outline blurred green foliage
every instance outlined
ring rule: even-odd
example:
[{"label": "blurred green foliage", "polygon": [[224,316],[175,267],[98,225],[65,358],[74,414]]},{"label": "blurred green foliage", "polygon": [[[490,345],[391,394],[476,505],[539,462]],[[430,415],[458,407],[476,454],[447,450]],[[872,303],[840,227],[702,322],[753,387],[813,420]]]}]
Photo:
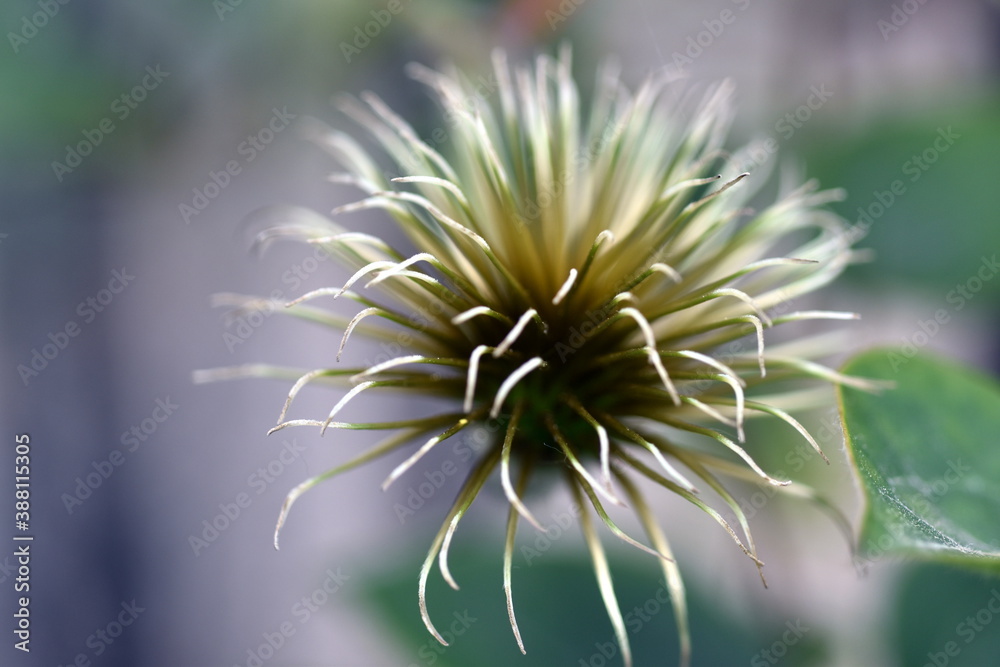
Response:
[{"label": "blurred green foliage", "polygon": [[897,664],[911,667],[983,667],[997,665],[1000,660],[1000,579],[936,565],[925,565],[911,570],[904,578],[895,606],[895,616],[890,638],[898,656]]},{"label": "blurred green foliage", "polygon": [[[921,289],[944,302],[950,289],[965,283],[979,269],[983,258],[1000,252],[1000,214],[996,187],[991,183],[1000,153],[1000,100],[990,99],[951,107],[946,111],[880,118],[869,122],[864,130],[847,136],[830,136],[806,148],[810,175],[818,178],[825,186],[846,188],[848,199],[836,208],[851,222],[865,221],[865,212],[871,220],[869,234],[857,245],[875,250],[875,261],[854,268],[848,275],[867,285],[896,283]],[[1000,275],[984,282],[980,297],[1000,295]],[[897,181],[896,193],[892,192],[893,182]]]},{"label": "blurred green foliage", "polygon": [[[621,665],[621,660],[591,566],[581,543],[578,557],[542,551],[536,558],[526,559],[520,550],[535,545],[536,531],[525,530],[514,557],[513,584],[514,605],[527,656],[520,655],[507,616],[502,580],[502,535],[496,535],[496,551],[456,544],[449,561],[461,590],[454,591],[445,585],[435,568],[430,575],[427,597],[431,618],[443,635],[458,618],[475,618],[475,623],[457,623],[456,629],[469,625],[448,648],[441,646],[423,627],[417,605],[418,559],[400,558],[397,568],[369,581],[368,595],[377,617],[385,623],[412,664],[458,667],[525,667]],[[796,619],[775,618],[765,613],[737,619],[728,613],[725,590],[702,590],[687,584],[693,647],[693,666],[774,664],[765,655],[780,656],[781,664],[791,667],[813,667],[824,664],[827,648],[822,629],[799,623],[795,633]],[[654,562],[633,557],[617,557],[612,549],[611,559],[615,588],[629,630],[635,665],[672,665],[678,663],[678,640],[672,612],[658,569]],[[564,539],[581,541],[573,526]]]}]

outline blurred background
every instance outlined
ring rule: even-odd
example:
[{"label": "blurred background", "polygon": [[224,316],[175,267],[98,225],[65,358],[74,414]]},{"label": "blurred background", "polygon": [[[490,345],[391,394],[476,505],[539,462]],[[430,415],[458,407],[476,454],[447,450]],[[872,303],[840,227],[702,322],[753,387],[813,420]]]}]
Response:
[{"label": "blurred background", "polygon": [[[675,67],[697,84],[728,77],[736,82],[739,114],[731,146],[764,141],[759,166],[807,174],[849,193],[835,210],[868,228],[873,257],[811,303],[861,312],[850,351],[875,344],[940,351],[993,373],[998,369],[1000,224],[996,180],[1000,165],[1000,8],[995,2],[726,0],[699,3],[611,0],[190,1],[8,0],[0,10],[5,45],[0,46],[0,310],[0,414],[4,441],[0,497],[13,498],[14,435],[29,432],[32,445],[32,641],[30,655],[13,649],[14,546],[0,550],[5,665],[245,666],[620,665],[578,530],[522,531],[513,583],[528,657],[520,656],[506,620],[501,582],[502,497],[484,498],[459,533],[452,561],[463,591],[453,592],[432,575],[431,614],[456,637],[446,650],[424,632],[415,602],[418,564],[460,481],[452,476],[412,514],[398,511],[415,487],[476,442],[456,442],[384,494],[378,487],[393,461],[373,463],[312,491],[294,508],[279,552],[270,543],[281,500],[292,486],[364,449],[370,439],[301,429],[268,436],[289,386],[281,382],[191,383],[195,369],[260,361],[312,368],[331,362],[336,342],[327,331],[273,317],[227,322],[210,297],[222,291],[290,298],[346,278],[305,246],[286,243],[259,257],[250,252],[245,217],[261,206],[286,203],[327,211],[356,195],[325,180],[335,164],[301,136],[311,117],[350,130],[329,102],[334,94],[372,89],[423,132],[438,127],[430,97],[403,73],[406,62],[455,63],[474,77],[486,70],[492,47],[506,47],[515,61],[570,41],[580,84],[588,90],[595,64],[614,55],[631,85],[656,68]],[[956,656],[938,652],[1000,589],[1000,581],[910,562],[858,566],[838,528],[822,512],[739,488],[755,529],[770,587],[764,590],[752,566],[706,517],[665,494],[656,502],[690,588],[696,665],[988,665],[1000,656],[1000,618],[973,635]],[[675,664],[676,633],[655,564],[607,540],[624,610],[639,609],[630,625],[638,664]],[[846,465],[835,411],[811,416],[833,466],[805,458],[794,472],[832,495],[856,523],[860,500]],[[537,515],[558,527],[570,510],[568,497],[539,497]],[[769,463],[779,471],[798,443],[763,428],[756,435],[776,443]],[[416,413],[421,406],[361,403],[358,417]],[[326,411],[337,396],[319,391],[299,398],[302,416]],[[349,223],[385,233],[383,217],[358,215]],[[354,339],[356,359],[381,352]]]}]

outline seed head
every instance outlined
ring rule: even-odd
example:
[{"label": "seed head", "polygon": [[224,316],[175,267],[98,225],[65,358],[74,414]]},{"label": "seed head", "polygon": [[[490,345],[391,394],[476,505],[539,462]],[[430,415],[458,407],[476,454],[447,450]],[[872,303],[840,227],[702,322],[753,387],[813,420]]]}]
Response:
[{"label": "seed head", "polygon": [[[343,286],[317,289],[287,304],[287,313],[329,325],[339,332],[338,363],[353,333],[405,348],[405,354],[371,366],[297,371],[265,365],[207,372],[200,379],[244,376],[295,377],[274,431],[293,426],[394,431],[386,441],[345,465],[308,480],[289,493],[278,522],[279,530],[293,501],[315,484],[382,455],[403,454],[382,487],[392,484],[440,443],[478,425],[491,424],[496,435],[475,464],[433,541],[419,576],[419,610],[430,633],[445,645],[428,612],[424,589],[435,557],[448,584],[458,588],[447,567],[447,551],[460,521],[496,468],[510,508],[504,545],[503,578],[511,627],[523,653],[511,592],[512,556],[519,519],[542,528],[523,499],[541,467],[558,470],[576,501],[589,506],[614,536],[654,556],[663,568],[681,636],[681,662],[687,664],[690,649],[683,584],[667,540],[635,482],[640,476],[677,494],[706,512],[760,569],[760,562],[745,516],[718,476],[752,479],[781,488],[790,482],[770,476],[745,449],[744,421],[755,416],[774,416],[796,430],[822,456],[817,442],[787,411],[812,400],[799,381],[814,379],[868,386],[811,360],[831,351],[828,338],[768,340],[777,326],[812,319],[854,319],[853,313],[791,309],[792,301],[832,281],[853,258],[845,222],[821,207],[840,195],[806,183],[757,212],[747,206],[763,180],[740,170],[747,153],[728,154],[722,147],[731,116],[730,85],[717,85],[699,100],[662,76],[652,76],[634,93],[625,88],[610,65],[599,71],[592,103],[582,106],[565,48],[556,59],[541,55],[533,67],[510,69],[501,53],[494,55],[494,86],[475,86],[461,77],[412,65],[409,73],[432,89],[446,119],[434,142],[448,147],[447,159],[371,92],[341,102],[341,109],[371,136],[402,176],[387,178],[376,159],[349,135],[326,129],[315,136],[345,169],[330,178],[359,188],[365,196],[332,212],[339,219],[361,209],[383,209],[413,246],[405,250],[314,213],[297,209],[257,237],[262,246],[289,236],[317,245],[355,272]],[[416,419],[375,423],[337,421],[355,398],[389,389],[452,399],[452,411]],[[579,520],[625,663],[632,663],[628,640],[602,545],[588,510]],[[299,390],[319,382],[349,389],[322,419],[287,419]],[[608,503],[633,509],[649,544],[624,532],[605,511]],[[740,533],[698,495],[702,483],[715,491],[738,518]],[[310,304],[336,298],[354,300],[361,307],[349,321]],[[262,308],[268,301],[225,295],[220,302],[241,309]]]}]

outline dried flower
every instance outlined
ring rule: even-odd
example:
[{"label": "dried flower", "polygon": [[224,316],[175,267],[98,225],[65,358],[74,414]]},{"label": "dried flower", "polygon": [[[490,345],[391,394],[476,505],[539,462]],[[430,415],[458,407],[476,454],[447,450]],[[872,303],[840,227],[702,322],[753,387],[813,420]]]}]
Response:
[{"label": "dried flower", "polygon": [[[424,590],[435,556],[446,581],[458,588],[447,567],[448,548],[459,522],[497,467],[510,508],[503,557],[503,578],[513,635],[524,652],[511,597],[512,555],[519,518],[541,528],[522,498],[541,464],[560,469],[577,503],[587,502],[613,535],[658,558],[667,580],[681,638],[681,661],[687,664],[690,648],[683,584],[667,541],[635,482],[640,476],[676,493],[709,514],[760,568],[746,517],[717,475],[749,478],[780,487],[789,483],[769,476],[744,448],[744,419],[761,414],[785,421],[821,454],[817,442],[786,410],[808,402],[798,379],[816,379],[867,386],[811,360],[830,349],[819,337],[793,339],[764,346],[771,328],[803,319],[854,319],[853,313],[789,310],[788,302],[833,280],[853,258],[844,221],[820,207],[839,196],[807,184],[757,213],[745,205],[755,190],[747,173],[728,173],[746,157],[721,150],[731,115],[729,85],[718,85],[699,101],[656,75],[631,94],[608,65],[600,72],[592,105],[582,110],[567,48],[555,59],[541,55],[533,68],[510,70],[502,54],[495,54],[495,95],[453,76],[413,66],[410,73],[431,88],[443,106],[450,157],[446,159],[372,93],[342,103],[342,109],[374,138],[404,176],[388,179],[363,146],[345,134],[326,130],[318,139],[347,170],[331,179],[359,187],[366,197],[332,211],[338,217],[360,209],[385,209],[416,249],[409,255],[366,233],[349,231],[323,216],[300,210],[257,237],[261,244],[293,236],[315,244],[356,271],[343,287],[316,289],[288,304],[287,312],[343,330],[337,360],[353,332],[407,348],[407,353],[369,367],[298,372],[274,431],[303,424],[328,429],[389,429],[397,433],[357,459],[306,481],[289,493],[278,523],[279,530],[293,501],[317,483],[372,459],[404,449],[407,455],[382,485],[392,484],[437,445],[479,423],[500,424],[496,439],[476,463],[434,540],[419,575],[419,609],[428,631],[444,644],[428,612]],[[335,421],[354,398],[385,389],[452,398],[454,411],[413,420],[364,423]],[[631,664],[629,643],[601,542],[588,511],[579,520],[625,663]],[[285,418],[299,391],[312,382],[351,387],[322,420]],[[648,538],[649,546],[626,534],[605,512],[605,503],[632,507]],[[364,307],[350,321],[304,303],[323,297],[352,299]],[[714,489],[739,520],[742,536],[699,497],[694,481]],[[239,376],[290,377],[289,369],[257,365],[206,373],[201,379]],[[245,310],[268,306],[268,302],[228,295],[220,301]]]}]

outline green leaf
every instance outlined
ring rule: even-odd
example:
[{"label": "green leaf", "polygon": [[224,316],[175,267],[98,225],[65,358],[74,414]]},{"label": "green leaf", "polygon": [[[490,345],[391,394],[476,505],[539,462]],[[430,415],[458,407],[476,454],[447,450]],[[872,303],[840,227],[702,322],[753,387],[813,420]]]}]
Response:
[{"label": "green leaf", "polygon": [[1000,443],[1000,387],[995,380],[955,363],[924,354],[908,358],[895,349],[875,349],[853,358],[842,368],[846,374],[895,382],[897,387],[876,394],[845,387],[837,389],[848,447],[867,498],[860,537],[860,555],[870,558],[885,556],[908,556],[1000,570]]}]

